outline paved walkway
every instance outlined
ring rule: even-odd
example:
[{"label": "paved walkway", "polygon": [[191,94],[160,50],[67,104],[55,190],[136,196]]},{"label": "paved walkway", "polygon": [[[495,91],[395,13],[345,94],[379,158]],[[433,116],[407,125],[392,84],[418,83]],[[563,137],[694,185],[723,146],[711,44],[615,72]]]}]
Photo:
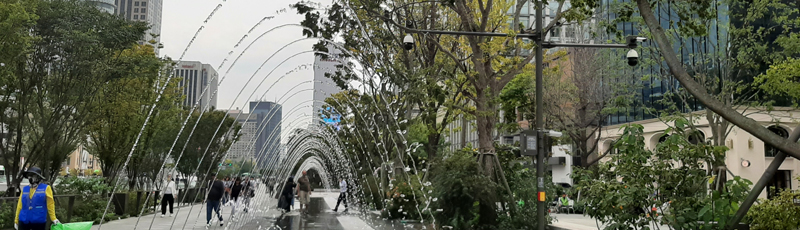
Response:
[{"label": "paved walkway", "polygon": [[[205,204],[199,204],[177,208],[173,217],[160,218],[160,212],[155,215],[147,215],[140,218],[131,218],[112,221],[103,224],[102,228],[98,225],[93,226],[92,230],[106,229],[111,230],[151,229],[156,230],[203,230],[207,229],[220,230],[256,229],[265,230],[279,229],[284,230],[383,230],[422,229],[420,224],[384,220],[370,212],[361,212],[351,206],[348,213],[343,213],[343,207],[339,207],[339,212],[333,212],[331,207],[335,207],[339,192],[313,192],[308,215],[302,215],[296,210],[300,206],[296,200],[294,210],[285,214],[277,209],[277,201],[267,194],[262,185],[256,197],[251,199],[250,209],[246,214],[240,207],[235,218],[231,216],[232,206],[223,206],[222,213],[225,225],[220,227],[216,219],[212,220],[212,225],[206,229],[206,213]],[[551,214],[558,220],[552,224],[553,229],[586,230],[604,229],[603,224],[598,229],[598,223],[592,218],[579,214]],[[657,226],[661,229],[669,229],[665,226]]]},{"label": "paved walkway", "polygon": [[[268,197],[264,187],[260,185],[257,197],[251,198],[251,210],[247,213],[243,212],[242,208],[238,208],[236,218],[232,218],[232,206],[223,206],[221,210],[225,225],[220,227],[216,218],[212,218],[212,225],[206,229],[206,204],[197,204],[174,209],[174,213],[173,217],[166,216],[162,218],[160,211],[156,214],[147,215],[140,218],[133,217],[125,219],[116,220],[98,225],[93,225],[92,230],[128,230],[141,229],[164,230],[198,230],[213,229],[217,230],[251,229],[243,226],[257,216],[273,216],[276,220],[280,212],[274,209],[276,202]],[[266,207],[274,207],[271,209]],[[271,224],[265,226],[271,226]]]},{"label": "paved walkway", "polygon": [[[603,229],[607,226],[588,216],[584,216],[583,214],[550,214],[556,218],[556,220],[551,226],[559,230],[563,229],[574,230],[594,230]],[[668,227],[663,225],[657,226],[650,226],[651,229],[669,229]]]}]

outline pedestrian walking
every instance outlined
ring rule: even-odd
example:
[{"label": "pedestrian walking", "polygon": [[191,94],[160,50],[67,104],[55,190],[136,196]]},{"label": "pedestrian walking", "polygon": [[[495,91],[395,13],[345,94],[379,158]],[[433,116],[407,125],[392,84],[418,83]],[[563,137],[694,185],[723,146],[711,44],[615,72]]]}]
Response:
[{"label": "pedestrian walking", "polygon": [[232,211],[231,213],[232,219],[235,220],[236,208],[240,205],[239,198],[241,196],[243,188],[242,182],[240,178],[236,178],[231,190]]},{"label": "pedestrian walking", "polygon": [[60,223],[55,214],[55,205],[52,188],[47,184],[42,182],[44,179],[41,168],[36,167],[30,167],[24,174],[29,181],[29,185],[23,188],[17,205],[15,221],[15,229],[22,230],[45,230],[48,217],[56,225]]},{"label": "pedestrian walking", "polygon": [[253,183],[253,180],[252,182],[248,176],[243,183],[243,193],[239,196],[242,197],[243,203],[243,210],[246,214],[248,212],[248,208],[250,203],[250,199],[254,196],[254,191],[255,187]]},{"label": "pedestrian walking", "polygon": [[296,185],[294,181],[294,178],[290,176],[287,180],[280,194],[279,203],[279,207],[287,212],[289,212],[292,206],[294,195],[294,193]]},{"label": "pedestrian walking", "polygon": [[338,198],[337,203],[333,211],[336,213],[340,204],[340,203],[344,203],[345,210],[342,212],[348,212],[348,207],[346,197],[347,199],[347,184],[345,180],[343,179],[342,178],[339,185],[340,187],[340,194]]},{"label": "pedestrian walking", "polygon": [[216,213],[219,219],[220,227],[224,225],[223,217],[220,213],[220,203],[223,196],[226,190],[222,181],[216,179],[214,176],[212,182],[210,185],[210,190],[208,195],[206,199],[207,207],[206,206],[207,212],[207,223],[206,228],[210,227],[212,215],[212,211]]},{"label": "pedestrian walking", "polygon": [[167,204],[169,207],[170,218],[173,216],[173,210],[175,197],[177,197],[178,191],[177,191],[175,182],[172,179],[172,175],[168,175],[167,180],[163,189],[163,193],[161,203],[161,209],[162,213],[161,215],[162,219],[166,213]]},{"label": "pedestrian walking", "polygon": [[307,213],[308,211],[308,207],[307,207],[310,201],[311,190],[310,183],[310,182],[307,176],[307,171],[303,171],[301,176],[298,180],[298,184],[297,188],[298,198],[300,202],[300,209],[301,213]]}]

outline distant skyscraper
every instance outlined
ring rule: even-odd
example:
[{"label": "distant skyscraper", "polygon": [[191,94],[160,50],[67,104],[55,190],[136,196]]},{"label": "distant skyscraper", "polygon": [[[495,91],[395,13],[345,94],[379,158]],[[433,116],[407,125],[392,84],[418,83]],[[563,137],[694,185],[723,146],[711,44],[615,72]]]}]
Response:
[{"label": "distant skyscraper", "polygon": [[[176,77],[181,77],[182,79],[178,86],[183,87],[183,94],[185,97],[183,104],[185,106],[192,106],[200,99],[198,109],[205,110],[217,106],[217,95],[212,96],[213,92],[216,91],[218,84],[218,74],[211,65],[195,61],[182,61],[177,64],[174,75]],[[203,93],[204,88],[209,85],[211,86]]]},{"label": "distant skyscraper", "polygon": [[254,115],[252,116],[239,110],[232,110],[228,112],[228,116],[237,120],[237,121],[241,126],[240,136],[238,141],[231,145],[227,158],[237,161],[240,160],[248,160],[255,159],[255,145],[253,142],[258,129],[258,118]]},{"label": "distant skyscraper", "polygon": [[[120,15],[127,20],[132,21],[146,21],[151,27],[142,39],[141,44],[154,40],[158,43],[160,42],[160,38],[155,38],[150,34],[160,35],[161,33],[162,10],[163,0],[115,0],[116,10],[116,14]],[[156,54],[160,53],[156,46]]]},{"label": "distant skyscraper", "polygon": [[254,101],[249,103],[250,109],[251,117],[255,116],[257,120],[260,131],[257,130],[255,135],[255,149],[256,161],[263,167],[267,163],[271,161],[277,161],[279,157],[281,134],[282,106],[273,102],[265,101]]},{"label": "distant skyscraper", "polygon": [[330,111],[324,101],[328,97],[333,94],[339,93],[341,90],[331,78],[325,76],[328,74],[334,74],[337,69],[337,65],[343,64],[343,60],[338,57],[342,52],[332,45],[328,45],[328,48],[330,55],[326,57],[316,56],[314,64],[314,96],[313,109],[314,119],[312,124],[322,124],[325,120],[336,116],[329,113],[326,111]]},{"label": "distant skyscraper", "polygon": [[116,9],[115,0],[88,0],[88,2],[90,2],[94,3],[97,7],[99,9],[105,12],[109,13],[114,14]]}]

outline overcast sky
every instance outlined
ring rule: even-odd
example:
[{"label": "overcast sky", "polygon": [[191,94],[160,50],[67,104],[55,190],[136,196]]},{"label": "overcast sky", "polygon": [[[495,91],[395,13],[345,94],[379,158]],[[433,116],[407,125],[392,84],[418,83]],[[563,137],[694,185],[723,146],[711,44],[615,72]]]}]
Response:
[{"label": "overcast sky", "polygon": [[[217,109],[224,110],[237,108],[247,111],[248,101],[256,100],[266,93],[264,100],[275,101],[286,94],[282,101],[283,107],[284,130],[287,130],[288,122],[312,111],[310,101],[313,96],[313,83],[298,84],[313,79],[313,68],[307,68],[296,71],[279,80],[283,75],[303,65],[313,66],[314,58],[313,53],[300,54],[278,65],[289,57],[303,51],[309,51],[316,40],[308,40],[297,42],[276,53],[282,47],[298,39],[304,38],[299,27],[291,26],[277,29],[254,41],[259,36],[270,29],[287,24],[299,24],[303,17],[288,6],[300,0],[164,0],[162,21],[161,42],[165,45],[160,54],[168,56],[175,60],[198,61],[211,65],[219,72],[221,80],[218,94]],[[186,52],[182,59],[181,55],[200,27],[204,27]],[[235,65],[231,65],[247,46],[255,41]],[[292,114],[286,114],[297,105],[308,107]],[[250,30],[265,17],[271,17],[258,26],[249,34]],[[211,19],[205,22],[209,15],[221,4]],[[329,6],[330,0],[316,2]],[[247,34],[239,47],[233,47]],[[276,55],[257,70],[271,55]],[[307,90],[290,97],[288,96],[303,90]],[[245,83],[255,74],[251,83]],[[220,69],[219,67],[226,58],[228,59]],[[255,87],[264,80],[260,87]],[[266,92],[273,83],[272,89]]]}]

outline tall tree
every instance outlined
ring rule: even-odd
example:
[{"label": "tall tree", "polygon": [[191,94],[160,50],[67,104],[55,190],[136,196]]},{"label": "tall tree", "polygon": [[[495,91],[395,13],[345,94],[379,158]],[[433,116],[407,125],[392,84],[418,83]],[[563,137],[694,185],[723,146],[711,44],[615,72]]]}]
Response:
[{"label": "tall tree", "polygon": [[[233,143],[238,139],[241,126],[231,117],[224,111],[209,110],[205,112],[200,118],[200,112],[194,112],[189,120],[187,124],[194,124],[199,120],[193,135],[189,138],[189,132],[184,132],[181,136],[176,146],[176,150],[172,152],[173,159],[178,159],[179,155],[183,154],[176,166],[176,170],[182,174],[199,178],[207,178],[215,174],[225,154]],[[184,150],[177,147],[186,146]],[[215,132],[219,126],[219,132]]]},{"label": "tall tree", "polygon": [[[21,158],[26,157],[25,166],[38,165],[45,169],[45,175],[51,177],[61,168],[61,164],[74,149],[83,137],[82,133],[92,109],[100,85],[116,77],[112,74],[117,53],[133,45],[147,28],[146,24],[139,22],[131,23],[110,14],[99,11],[92,4],[81,1],[37,1],[26,4],[35,5],[36,23],[26,28],[25,33],[35,38],[23,60],[15,62],[17,70],[9,80],[5,97],[9,106],[3,124],[10,124],[7,131],[9,140],[4,151],[3,164],[9,167],[9,171],[18,172]],[[12,188],[17,186],[22,177],[17,175],[11,180]]]},{"label": "tall tree", "polygon": [[153,46],[149,45],[134,45],[129,49],[120,52],[115,61],[113,73],[117,77],[102,86],[98,95],[101,99],[96,102],[90,124],[87,128],[89,152],[98,158],[102,165],[104,176],[108,178],[107,183],[117,179],[143,125],[147,115],[162,87],[167,84],[161,99],[157,105],[156,111],[145,129],[125,171],[130,188],[135,187],[138,180],[143,176],[145,171],[154,174],[152,167],[160,167],[163,158],[171,143],[167,140],[170,136],[167,132],[172,131],[179,122],[178,113],[182,110],[177,105],[181,96],[177,85],[178,79],[173,79],[170,83],[166,83],[170,67],[171,61],[156,57]]},{"label": "tall tree", "polygon": [[0,36],[0,82],[4,87],[0,88],[0,108],[3,112],[0,119],[3,140],[0,144],[0,160],[6,171],[6,181],[10,182],[9,190],[13,195],[14,185],[18,185],[19,181],[17,173],[22,169],[19,160],[22,155],[22,140],[23,128],[26,123],[24,117],[17,114],[27,114],[27,96],[18,94],[18,87],[21,86],[23,73],[27,71],[26,66],[27,57],[33,49],[34,37],[28,32],[35,24],[39,17],[34,13],[38,5],[36,1],[15,1],[5,0],[0,2],[0,31],[4,31]]},{"label": "tall tree", "polygon": [[[563,74],[556,75],[556,79],[548,79],[547,90],[544,95],[547,106],[544,108],[553,128],[563,131],[568,137],[574,148],[572,152],[573,156],[580,157],[580,165],[585,168],[597,163],[603,155],[592,157],[597,152],[599,141],[599,133],[606,123],[609,115],[629,106],[633,103],[631,98],[635,97],[637,84],[631,82],[625,71],[624,62],[614,61],[607,57],[621,55],[617,50],[602,50],[587,48],[569,48],[566,60],[562,61],[562,68]],[[618,90],[622,87],[626,90]]]}]

